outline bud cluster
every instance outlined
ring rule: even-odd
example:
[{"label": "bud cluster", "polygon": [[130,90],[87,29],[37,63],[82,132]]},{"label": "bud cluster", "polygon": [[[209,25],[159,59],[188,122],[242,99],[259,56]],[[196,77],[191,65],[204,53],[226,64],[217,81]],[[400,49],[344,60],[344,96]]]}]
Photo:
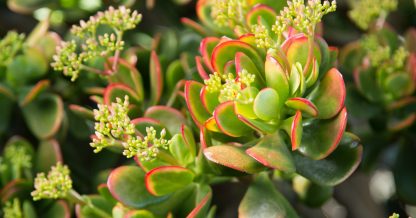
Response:
[{"label": "bud cluster", "polygon": [[[62,42],[60,46],[57,47],[56,53],[53,57],[52,67],[58,71],[63,71],[64,75],[71,76],[72,81],[76,80],[80,71],[86,62],[97,57],[106,57],[111,55],[117,51],[123,50],[124,46],[124,42],[122,38],[124,31],[134,29],[141,20],[141,15],[136,11],[130,12],[132,11],[122,6],[118,10],[111,7],[106,12],[100,12],[95,16],[90,17],[89,21],[81,21],[79,26],[74,25],[71,30],[72,34],[80,38],[81,43],[80,48],[77,48],[77,43],[73,40],[69,42]],[[106,33],[102,35],[97,35],[97,28],[101,25],[105,25],[109,27],[113,30],[113,33]]]},{"label": "bud cluster", "polygon": [[368,29],[371,24],[380,17],[384,17],[391,11],[396,10],[398,4],[398,0],[352,0],[351,3],[352,9],[349,13],[350,18],[362,29],[364,30]]},{"label": "bud cluster", "polygon": [[8,64],[12,59],[20,50],[23,46],[24,41],[25,39],[25,35],[23,34],[19,34],[15,31],[11,31],[7,33],[7,35],[1,40],[0,41],[0,66],[4,66]]},{"label": "bud cluster", "polygon": [[143,138],[136,136],[129,136],[128,140],[123,143],[124,149],[123,155],[127,156],[128,158],[132,157],[136,155],[142,160],[150,160],[156,157],[159,152],[159,149],[168,149],[168,147],[171,142],[170,140],[165,139],[166,134],[166,130],[164,128],[160,133],[159,139],[157,138],[156,131],[153,127],[146,127],[146,133],[147,135]]},{"label": "bud cluster", "polygon": [[45,173],[38,173],[35,179],[34,183],[35,190],[31,194],[35,201],[42,199],[54,199],[63,198],[67,197],[68,192],[72,189],[72,181],[69,175],[70,171],[66,165],[62,165],[59,161],[56,166],[52,166],[46,177]]},{"label": "bud cluster", "polygon": [[4,218],[23,218],[23,215],[20,202],[18,198],[14,198],[13,201],[7,201],[4,206],[3,209],[3,213]]},{"label": "bud cluster", "polygon": [[237,26],[242,27],[244,26],[245,13],[246,14],[248,10],[248,4],[246,0],[216,0],[214,4],[212,9],[211,16],[214,17],[215,22],[218,26],[223,27],[229,26],[233,28]]}]

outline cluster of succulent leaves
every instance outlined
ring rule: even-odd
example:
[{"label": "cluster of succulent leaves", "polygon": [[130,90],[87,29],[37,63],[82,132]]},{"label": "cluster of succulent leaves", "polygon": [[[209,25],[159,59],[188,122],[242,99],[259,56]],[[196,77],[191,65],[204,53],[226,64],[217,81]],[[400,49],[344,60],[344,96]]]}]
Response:
[{"label": "cluster of succulent leaves", "polygon": [[[342,50],[340,60],[341,68],[351,79],[348,89],[348,95],[347,104],[354,119],[350,126],[353,131],[358,133],[366,147],[363,157],[363,168],[368,170],[377,165],[377,160],[382,160],[393,170],[398,196],[405,202],[409,204],[416,204],[416,191],[413,185],[406,184],[409,179],[416,178],[413,170],[407,166],[414,165],[414,160],[408,156],[415,151],[413,135],[416,117],[416,100],[414,96],[416,85],[416,51],[414,45],[416,39],[415,29],[408,30],[404,36],[400,36],[395,30],[386,23],[386,19],[390,12],[397,8],[398,1],[392,0],[381,1],[367,0],[365,1],[352,1],[351,19],[362,29],[366,31],[360,39],[349,44]],[[386,158],[385,155],[389,151],[394,158]]]},{"label": "cluster of succulent leaves", "polygon": [[[41,143],[36,149],[23,139],[12,138],[0,158],[1,186],[0,199],[5,217],[35,217],[40,214],[44,217],[68,217],[75,210],[76,217],[215,217],[216,206],[211,204],[213,196],[212,185],[222,182],[234,182],[250,178],[249,187],[240,204],[238,211],[240,217],[299,217],[288,201],[276,187],[276,181],[282,181],[293,186],[297,199],[310,206],[319,207],[332,196],[333,187],[347,179],[360,163],[362,150],[358,137],[347,131],[347,119],[347,91],[343,77],[336,67],[338,49],[329,46],[316,29],[323,16],[337,9],[335,2],[312,0],[275,1],[271,0],[198,0],[196,8],[199,22],[183,17],[182,22],[196,33],[165,30],[152,38],[144,33],[133,33],[136,41],[124,42],[126,35],[135,30],[142,16],[138,12],[122,7],[108,9],[73,27],[67,41],[61,41],[54,33],[48,32],[48,23],[44,22],[27,38],[16,33],[9,33],[0,43],[0,48],[9,52],[0,55],[1,82],[0,91],[0,111],[0,133],[7,131],[7,121],[17,103],[31,132]],[[395,6],[384,0],[379,9],[368,12],[369,18],[357,17],[353,11],[350,16],[363,28],[374,26],[362,40],[347,47],[341,58],[343,69],[354,74],[355,87],[349,96],[357,96],[368,104],[350,104],[376,108],[387,127],[387,137],[393,137],[388,133],[411,126],[414,120],[414,72],[415,57],[409,44],[415,41],[414,32],[410,32],[404,43],[391,29],[376,27]],[[81,195],[74,190],[70,169],[65,165],[56,138],[60,133],[69,113],[89,127],[91,149],[99,155],[105,155],[106,150],[125,156],[123,165],[103,172],[97,194]],[[95,109],[78,101],[63,105],[65,94],[56,79],[51,81],[45,79],[50,66],[57,71],[61,71],[89,94]],[[401,169],[412,159],[409,146],[403,146],[397,167]],[[369,117],[371,122],[380,122],[380,117]],[[402,177],[409,174],[399,170],[397,177]],[[401,192],[414,193],[403,185]],[[199,51],[191,50],[200,42]]]}]

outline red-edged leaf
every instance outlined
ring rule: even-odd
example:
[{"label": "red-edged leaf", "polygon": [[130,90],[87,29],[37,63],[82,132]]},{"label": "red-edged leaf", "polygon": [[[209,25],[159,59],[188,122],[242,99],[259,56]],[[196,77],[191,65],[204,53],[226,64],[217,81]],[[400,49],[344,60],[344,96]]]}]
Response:
[{"label": "red-edged leaf", "polygon": [[355,170],[358,166],[361,160],[363,146],[359,145],[358,139],[359,138],[347,132],[337,149],[326,158],[322,160],[314,160],[304,156],[298,153],[294,153],[294,157],[296,168],[298,173],[303,176],[317,184],[327,186],[334,186],[342,182],[350,176]]},{"label": "red-edged leaf", "polygon": [[[140,101],[142,101],[144,97],[144,92],[141,75],[135,67],[134,64],[130,63],[123,59],[119,58],[117,59],[118,67],[117,72],[110,76],[109,79],[111,83],[119,83],[124,84],[128,86],[135,91],[135,95],[137,96]],[[112,66],[114,63],[115,58],[111,56],[108,60],[109,65],[107,65],[106,66],[107,70],[110,69],[110,65]]]},{"label": "red-edged leaf", "polygon": [[212,196],[212,191],[209,191],[196,206],[187,216],[186,218],[204,218],[206,214],[207,210],[209,207]]},{"label": "red-edged leaf", "polygon": [[202,63],[201,61],[201,57],[200,56],[196,56],[195,59],[197,70],[198,73],[203,80],[209,79],[208,73],[206,72],[205,68]]},{"label": "red-edged leaf", "polygon": [[35,99],[39,94],[50,86],[50,81],[48,80],[40,80],[40,81],[36,83],[37,84],[30,89],[30,90],[24,97],[20,102],[20,106],[24,106],[26,105]]},{"label": "red-edged leaf", "polygon": [[223,103],[218,106],[217,107],[214,112],[214,117],[219,129],[224,133],[230,136],[235,137],[243,136],[250,132],[250,128],[240,121],[235,113],[234,108],[234,102],[232,101],[228,101]]},{"label": "red-edged leaf", "polygon": [[302,141],[303,128],[302,125],[302,115],[300,111],[296,111],[295,115],[287,119],[283,122],[283,126],[284,130],[288,133],[291,139],[292,149],[293,150],[294,150],[298,149]]},{"label": "red-edged leaf", "polygon": [[182,19],[181,17],[181,22],[186,26],[195,31],[201,35],[204,36],[208,35],[208,34],[204,27],[198,23],[188,18],[184,17]]},{"label": "red-edged leaf", "polygon": [[240,171],[251,174],[259,172],[264,170],[264,166],[263,166],[258,162],[254,159],[246,154],[243,148],[227,145],[218,145],[216,146],[212,146],[204,149],[203,151],[206,158],[211,161],[218,164]]},{"label": "red-edged leaf", "polygon": [[285,71],[281,64],[273,57],[273,56],[269,55],[266,57],[265,68],[265,74],[266,82],[267,86],[272,88],[276,90],[281,100],[284,101],[288,98],[289,94],[289,80]]},{"label": "red-edged leaf", "polygon": [[258,24],[259,17],[263,20],[271,27],[275,22],[275,20],[277,15],[273,8],[270,7],[266,5],[260,4],[259,4],[255,6],[246,14],[246,21],[248,26],[250,26]]},{"label": "red-edged leaf", "polygon": [[164,201],[167,197],[156,197],[151,195],[147,190],[145,184],[145,173],[139,167],[133,166],[122,166],[113,170],[110,174],[108,178],[107,185],[113,197],[123,204],[129,207],[136,208],[141,208]]},{"label": "red-edged leaf", "polygon": [[139,96],[137,96],[134,90],[128,86],[124,84],[120,83],[112,83],[106,87],[103,94],[104,102],[107,105],[111,105],[112,102],[116,102],[116,98],[120,98],[122,101],[126,95],[130,97],[129,98],[130,103],[139,103],[141,102]]},{"label": "red-edged leaf", "polygon": [[212,73],[213,71],[213,69],[211,63],[211,55],[213,50],[215,46],[219,43],[220,39],[219,39],[215,37],[207,37],[203,39],[200,44],[200,48],[199,49],[202,56],[202,58],[205,64],[209,69]]},{"label": "red-edged leaf", "polygon": [[94,120],[94,116],[93,111],[89,109],[79,105],[71,104],[68,106],[70,110],[79,116],[80,116],[86,119],[90,120]]},{"label": "red-edged leaf", "polygon": [[207,113],[208,111],[211,115],[215,109],[220,103],[218,99],[220,93],[218,92],[208,92],[206,88],[208,87],[206,86],[204,86],[201,91],[200,94],[200,98],[202,102],[203,105],[207,111]]},{"label": "red-edged leaf", "polygon": [[32,182],[30,182],[24,179],[15,179],[3,186],[1,190],[0,191],[0,199],[3,204],[10,200],[14,198],[27,196],[33,190],[33,186]]},{"label": "red-edged leaf", "polygon": [[302,98],[291,98],[285,102],[286,106],[287,106],[292,109],[297,110],[299,110],[304,113],[308,115],[313,117],[317,117],[318,115],[318,110],[314,104],[310,101],[308,99]]},{"label": "red-edged leaf", "polygon": [[332,68],[332,69],[328,71],[318,86],[307,98],[316,105],[319,112],[318,114],[318,118],[323,119],[328,119],[333,117],[339,113],[344,106],[345,99],[346,95],[346,91],[344,81],[342,76],[340,72],[336,68]]},{"label": "red-edged leaf", "polygon": [[151,99],[150,101],[152,105],[154,105],[158,103],[161,97],[163,90],[163,78],[162,71],[160,63],[158,56],[155,51],[151,51],[150,65],[149,63],[150,69],[150,75],[151,95]]},{"label": "red-edged leaf", "polygon": [[241,52],[237,52],[235,56],[236,73],[237,72],[238,73],[237,77],[239,77],[239,73],[240,73],[244,70],[253,75],[255,75],[255,79],[252,85],[256,87],[260,87],[264,86],[265,82],[264,74],[259,72],[259,70],[255,65],[251,59],[251,58]]},{"label": "red-edged leaf", "polygon": [[[303,66],[305,66],[306,62],[307,62],[309,50],[308,39],[304,34],[297,34],[288,38],[282,45],[282,49],[286,55],[289,63],[290,65],[294,64],[298,62]],[[314,58],[319,62],[317,63],[321,63],[321,53],[319,45],[315,42],[314,45]],[[308,75],[307,73],[306,76]]]},{"label": "red-edged leaf", "polygon": [[300,146],[299,151],[305,155],[313,159],[322,159],[326,157],[333,152],[339,143],[343,135],[347,122],[347,111],[345,107],[336,116],[331,119],[327,120],[316,120],[304,126],[303,130],[302,141]]},{"label": "red-edged leaf", "polygon": [[203,86],[202,84],[195,81],[187,81],[185,85],[185,98],[189,112],[190,112],[191,116],[195,122],[198,126],[203,126],[204,122],[210,117],[209,113],[207,112],[202,103],[200,97],[200,93]]},{"label": "red-edged leaf", "polygon": [[235,59],[236,52],[241,52],[245,53],[249,57],[250,57],[253,62],[257,68],[260,72],[264,72],[263,60],[260,57],[257,52],[253,47],[246,43],[240,41],[234,40],[230,40],[221,43],[216,46],[213,51],[212,56],[211,63],[215,72],[222,74],[224,73],[224,67],[226,64],[228,62]]},{"label": "red-edged leaf", "polygon": [[38,149],[36,156],[35,166],[36,172],[48,172],[51,168],[52,166],[56,165],[57,162],[63,162],[63,159],[59,143],[55,139],[51,139],[46,141],[42,141],[39,146]]},{"label": "red-edged leaf", "polygon": [[148,191],[152,194],[156,196],[161,196],[169,194],[184,188],[190,184],[191,184],[194,178],[194,174],[189,170],[185,168],[177,166],[164,166],[153,169],[146,174],[145,181],[146,187]]},{"label": "red-edged leaf", "polygon": [[267,135],[262,138],[257,144],[246,151],[246,153],[261,163],[265,166],[287,172],[287,173],[291,173],[295,171],[295,168],[292,156],[282,138],[278,134]]},{"label": "red-edged leaf", "polygon": [[55,217],[70,218],[71,216],[71,211],[69,206],[67,202],[63,200],[58,200],[58,201],[52,204],[53,205],[49,207],[47,211],[43,212],[42,217],[47,218],[57,218]]},{"label": "red-edged leaf", "polygon": [[204,126],[207,130],[214,132],[221,132],[221,131],[218,126],[214,117],[211,117],[205,121]]},{"label": "red-edged leaf", "polygon": [[257,131],[261,132],[265,134],[270,133],[268,134],[273,133],[278,129],[278,125],[270,123],[268,123],[258,119],[251,119],[239,114],[237,116],[239,120],[240,120],[248,126]]},{"label": "red-edged leaf", "polygon": [[182,125],[186,123],[186,119],[181,112],[171,107],[159,105],[160,106],[154,106],[147,109],[144,115],[144,117],[146,117],[154,119],[159,121],[162,125],[166,127],[169,132],[173,135],[179,133]]},{"label": "red-edged leaf", "polygon": [[36,137],[43,139],[49,138],[55,134],[59,129],[61,125],[63,119],[64,113],[63,103],[61,98],[57,95],[48,93],[44,93],[35,100],[31,102],[24,107],[22,107],[23,114],[25,118],[27,124],[29,128]]}]

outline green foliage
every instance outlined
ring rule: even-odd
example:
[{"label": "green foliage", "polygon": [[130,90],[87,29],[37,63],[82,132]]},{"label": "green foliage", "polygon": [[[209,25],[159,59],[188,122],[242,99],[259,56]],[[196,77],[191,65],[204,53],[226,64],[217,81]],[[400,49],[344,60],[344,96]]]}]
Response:
[{"label": "green foliage", "polygon": [[0,66],[7,66],[18,53],[22,48],[24,43],[25,38],[25,34],[18,34],[17,32],[11,31],[7,33],[7,34],[0,42],[0,50],[2,51],[0,54]]}]

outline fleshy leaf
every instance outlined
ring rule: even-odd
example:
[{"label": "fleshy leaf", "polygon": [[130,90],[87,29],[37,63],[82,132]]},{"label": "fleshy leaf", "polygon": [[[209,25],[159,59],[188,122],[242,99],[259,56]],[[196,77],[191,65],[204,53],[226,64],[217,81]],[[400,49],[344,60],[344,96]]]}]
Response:
[{"label": "fleshy leaf", "polygon": [[133,89],[126,85],[121,83],[112,83],[106,87],[103,94],[104,102],[107,105],[111,105],[112,102],[116,102],[116,98],[124,99],[125,95],[129,96],[129,99],[130,103],[140,104],[141,102],[140,98],[139,97],[135,92]]},{"label": "fleshy leaf", "polygon": [[202,84],[195,81],[187,81],[185,87],[185,97],[188,109],[193,119],[198,126],[203,126],[204,122],[211,116],[209,114],[204,107],[200,99],[200,93],[203,86]]},{"label": "fleshy leaf", "polygon": [[147,190],[145,184],[145,174],[143,170],[138,167],[132,166],[121,166],[112,171],[108,178],[107,185],[111,193],[115,199],[127,206],[134,208],[141,208],[164,201],[167,197],[156,197],[150,194]]},{"label": "fleshy leaf", "polygon": [[[117,73],[114,74],[109,77],[109,80],[113,83],[125,84],[126,85],[135,91],[133,96],[137,96],[138,100],[141,101],[144,99],[144,93],[141,74],[138,71],[132,64],[123,59],[119,58],[118,61],[118,66]],[[112,66],[114,62],[114,58],[110,58],[108,63]]]},{"label": "fleshy leaf", "polygon": [[407,203],[412,204],[416,204],[416,186],[415,188],[416,174],[414,168],[416,161],[415,157],[414,159],[415,150],[412,144],[402,144],[399,149],[398,156],[396,157],[396,161],[394,165],[394,177],[398,196]]},{"label": "fleshy leaf", "polygon": [[147,109],[144,115],[144,117],[146,117],[154,119],[159,121],[162,125],[166,127],[169,132],[173,135],[179,133],[180,133],[180,129],[182,125],[186,123],[186,119],[185,118],[181,112],[171,107],[165,106],[160,106],[162,105],[158,106],[154,106]]},{"label": "fleshy leaf", "polygon": [[193,172],[185,168],[177,166],[164,166],[153,169],[146,174],[145,181],[147,190],[152,194],[156,196],[161,196],[169,194],[179,190],[187,186],[193,182],[194,176]]},{"label": "fleshy leaf", "polygon": [[242,136],[250,132],[250,128],[240,121],[235,113],[234,108],[234,102],[232,101],[228,101],[223,103],[218,106],[217,107],[214,112],[214,117],[217,124],[220,130],[224,133],[228,135],[233,137],[237,137]]},{"label": "fleshy leaf", "polygon": [[230,40],[221,43],[216,46],[213,51],[212,55],[212,59],[211,61],[214,71],[219,73],[220,75],[224,73],[224,67],[229,60],[234,60],[236,53],[241,52],[245,53],[253,62],[259,71],[260,72],[264,72],[263,60],[259,56],[254,48],[248,44],[240,41],[234,40]]},{"label": "fleshy leaf", "polygon": [[161,97],[163,90],[163,78],[162,71],[159,59],[155,51],[151,52],[150,62],[149,67],[150,65],[150,73],[151,93],[151,99],[150,101],[152,105],[154,105],[158,103]]},{"label": "fleshy leaf", "polygon": [[58,131],[63,119],[63,114],[64,112],[62,99],[58,96],[53,94],[45,93],[33,101],[22,108],[23,114],[25,118],[29,128],[34,135],[39,138],[43,139],[48,138],[55,134]]},{"label": "fleshy leaf", "polygon": [[280,99],[284,100],[288,98],[289,94],[289,84],[287,76],[283,68],[279,62],[273,57],[269,55],[266,57],[265,68],[265,72],[266,82],[267,86],[272,88],[276,90],[279,95]]},{"label": "fleshy leaf", "polygon": [[308,124],[303,127],[303,131],[302,140],[299,149],[300,152],[309,157],[313,159],[322,159],[326,157],[333,152],[342,138],[347,122],[347,113],[346,108],[343,108],[338,115],[328,120],[315,120]]},{"label": "fleshy leaf", "polygon": [[315,117],[319,116],[318,115],[318,110],[314,104],[310,101],[307,99],[297,97],[299,98],[292,98],[288,99],[285,103],[288,107],[295,110],[299,110],[310,116]]},{"label": "fleshy leaf", "polygon": [[49,207],[48,210],[42,213],[42,217],[49,218],[54,218],[58,217],[69,218],[71,217],[71,211],[67,202],[63,200],[58,200],[58,201],[52,204],[53,205]]},{"label": "fleshy leaf", "polygon": [[20,102],[20,106],[24,106],[31,102],[32,101],[42,92],[51,85],[49,80],[41,80],[35,84],[26,94],[21,100]]},{"label": "fleshy leaf", "polygon": [[314,160],[297,153],[294,154],[295,163],[296,167],[298,173],[308,179],[317,184],[325,186],[327,185],[332,186],[336,185],[342,182],[350,176],[355,170],[358,166],[361,160],[362,150],[362,146],[358,144],[356,137],[350,138],[350,134],[345,134],[344,139],[340,144],[336,150],[330,154],[327,158],[320,160]]},{"label": "fleshy leaf", "polygon": [[283,128],[290,137],[291,139],[292,149],[293,151],[299,148],[299,146],[301,143],[303,131],[302,120],[302,115],[300,111],[296,111],[295,115],[289,118],[284,121],[282,126]]},{"label": "fleshy leaf", "polygon": [[46,141],[42,141],[39,146],[36,155],[36,159],[35,166],[36,172],[48,172],[51,168],[52,166],[56,165],[57,162],[63,162],[63,160],[60,147],[58,143],[55,139],[51,139]]},{"label": "fleshy leaf", "polygon": [[280,111],[282,104],[279,98],[278,94],[274,89],[270,88],[264,88],[258,93],[254,100],[253,108],[256,115],[258,117],[263,120],[268,121],[274,119],[276,119],[280,117]]},{"label": "fleshy leaf", "polygon": [[294,218],[298,217],[295,211],[290,204],[285,198],[274,186],[272,182],[269,178],[265,172],[256,176],[253,183],[250,186],[241,202],[239,207],[238,212],[240,218],[263,217],[279,217]]},{"label": "fleshy leaf", "polygon": [[294,165],[292,156],[283,140],[279,134],[280,133],[269,135],[264,136],[257,144],[246,151],[246,153],[264,165],[271,168],[280,170],[285,172],[290,173],[295,171],[295,167]]},{"label": "fleshy leaf", "polygon": [[219,145],[215,146],[212,146],[204,149],[204,154],[207,159],[218,164],[240,171],[252,174],[264,170],[264,166],[263,166],[258,162],[254,159],[246,154],[243,148],[227,145]]},{"label": "fleshy leaf", "polygon": [[310,101],[314,103],[319,111],[318,118],[323,119],[328,119],[333,117],[340,112],[344,105],[346,95],[346,91],[344,81],[340,72],[335,68],[331,68],[326,74],[321,81],[317,88],[307,97]]}]

